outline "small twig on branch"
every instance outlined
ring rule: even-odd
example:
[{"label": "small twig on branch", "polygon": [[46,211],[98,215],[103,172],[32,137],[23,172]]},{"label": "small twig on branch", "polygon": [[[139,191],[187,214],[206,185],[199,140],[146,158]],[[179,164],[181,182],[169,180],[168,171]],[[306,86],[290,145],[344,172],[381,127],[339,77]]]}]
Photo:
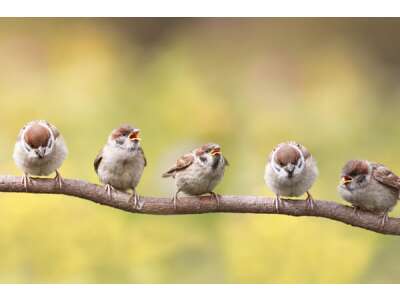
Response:
[{"label": "small twig on branch", "polygon": [[[177,207],[175,211],[172,198],[140,197],[137,209],[134,205],[129,194],[117,191],[113,192],[112,200],[108,195],[103,186],[90,183],[81,180],[65,179],[61,188],[57,185],[55,180],[39,178],[41,179],[33,179],[29,187],[29,193],[55,194],[62,194],[76,197],[130,212],[135,213],[164,215],[185,214],[197,214],[218,212],[223,213],[253,213],[276,214],[272,198],[256,196],[220,196],[219,209],[215,200],[209,196],[195,197],[180,197],[177,203]],[[313,210],[308,209],[305,201],[282,199],[283,203],[279,210],[279,214],[295,216],[306,216],[321,217],[330,219],[354,226],[385,234],[400,235],[400,219],[394,218],[389,218],[384,227],[381,227],[381,217],[372,213],[361,211],[355,214],[353,208],[330,201],[315,200],[315,205]],[[0,176],[0,192],[11,192],[26,193],[21,177],[11,176]]]}]

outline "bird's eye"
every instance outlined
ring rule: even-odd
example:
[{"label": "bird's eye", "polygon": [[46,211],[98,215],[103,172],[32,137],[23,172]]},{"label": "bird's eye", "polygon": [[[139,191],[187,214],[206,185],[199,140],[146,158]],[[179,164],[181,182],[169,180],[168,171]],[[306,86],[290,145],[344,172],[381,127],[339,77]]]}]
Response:
[{"label": "bird's eye", "polygon": [[366,178],[366,176],[364,175],[361,175],[357,176],[356,180],[358,183],[362,183]]},{"label": "bird's eye", "polygon": [[199,157],[200,159],[203,163],[207,161],[207,158],[205,156],[201,156]]}]

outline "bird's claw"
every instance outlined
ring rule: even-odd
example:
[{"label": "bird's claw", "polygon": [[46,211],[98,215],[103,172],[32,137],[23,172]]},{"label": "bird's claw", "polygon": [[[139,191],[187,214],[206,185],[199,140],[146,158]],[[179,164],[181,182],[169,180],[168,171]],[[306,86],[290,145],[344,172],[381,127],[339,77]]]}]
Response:
[{"label": "bird's claw", "polygon": [[112,200],[112,193],[115,189],[114,187],[109,184],[106,184],[105,187],[105,189],[110,200]]},{"label": "bird's claw", "polygon": [[382,217],[380,225],[381,229],[383,229],[385,225],[388,220],[389,216],[388,218],[388,212],[385,212]]},{"label": "bird's claw", "polygon": [[133,192],[133,193],[129,200],[130,201],[134,200],[133,201],[133,205],[136,211],[138,209],[138,205],[140,198],[140,197],[134,189]]},{"label": "bird's claw", "polygon": [[59,187],[59,189],[62,189],[64,182],[64,180],[61,175],[58,171],[57,169],[56,171],[56,175],[54,179],[55,179],[56,183]]},{"label": "bird's claw", "polygon": [[177,210],[177,205],[178,195],[180,191],[178,190],[174,195],[172,200],[173,200],[174,209]]},{"label": "bird's claw", "polygon": [[308,209],[313,210],[315,205],[312,195],[308,192],[307,193],[306,204]]},{"label": "bird's claw", "polygon": [[357,216],[355,217],[360,217],[359,212],[359,208],[357,207],[353,207],[353,215]]},{"label": "bird's claw", "polygon": [[220,207],[220,197],[222,197],[214,192],[210,192],[211,198],[214,198],[216,201],[217,205],[217,209],[221,208]]},{"label": "bird's claw", "polygon": [[27,193],[28,191],[28,187],[31,183],[32,185],[32,178],[28,175],[30,174],[25,173],[22,178],[22,183],[24,186]]},{"label": "bird's claw", "polygon": [[279,207],[280,207],[282,203],[281,204],[281,199],[279,195],[276,195],[275,199],[274,200],[274,204],[276,212],[277,213],[279,213]]}]

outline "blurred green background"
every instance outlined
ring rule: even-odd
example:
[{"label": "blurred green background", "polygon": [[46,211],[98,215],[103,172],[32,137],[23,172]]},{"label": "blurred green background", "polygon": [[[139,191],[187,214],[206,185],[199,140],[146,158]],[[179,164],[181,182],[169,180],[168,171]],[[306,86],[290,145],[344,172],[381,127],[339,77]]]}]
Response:
[{"label": "blurred green background", "polygon": [[[178,156],[205,142],[219,142],[231,164],[216,191],[225,194],[273,195],[262,182],[267,153],[279,142],[292,139],[304,144],[319,161],[320,176],[312,190],[314,197],[342,202],[336,192],[341,166],[349,158],[363,158],[383,163],[400,174],[400,127],[397,122],[400,112],[400,19],[131,19],[0,19],[0,121],[0,173],[21,174],[12,161],[12,151],[19,129],[31,119],[46,119],[57,126],[67,141],[70,153],[61,170],[63,176],[98,182],[92,166],[94,158],[113,128],[127,122],[142,129],[142,144],[149,162],[138,188],[140,194],[156,196],[171,196],[174,190],[173,180],[161,179],[160,174],[173,164]],[[221,214],[174,216],[154,216],[130,214],[82,200],[63,196],[1,193],[0,201],[0,282],[53,283],[341,283],[400,282],[400,238],[382,235],[321,218],[239,214]],[[391,215],[399,215],[399,207]]]}]

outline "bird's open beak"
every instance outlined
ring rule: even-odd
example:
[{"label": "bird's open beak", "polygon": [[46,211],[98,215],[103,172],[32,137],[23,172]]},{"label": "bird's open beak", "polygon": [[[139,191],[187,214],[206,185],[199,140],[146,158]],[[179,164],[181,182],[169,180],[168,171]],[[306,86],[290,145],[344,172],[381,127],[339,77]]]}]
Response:
[{"label": "bird's open beak", "polygon": [[346,185],[352,182],[353,178],[352,180],[352,177],[348,176],[343,176],[341,179],[341,184]]},{"label": "bird's open beak", "polygon": [[138,136],[140,135],[140,131],[138,130],[136,130],[129,135],[129,139],[133,141],[139,141],[142,139]]},{"label": "bird's open beak", "polygon": [[211,155],[215,156],[216,155],[220,155],[221,153],[221,149],[219,148],[214,148],[213,150],[212,148]]}]

